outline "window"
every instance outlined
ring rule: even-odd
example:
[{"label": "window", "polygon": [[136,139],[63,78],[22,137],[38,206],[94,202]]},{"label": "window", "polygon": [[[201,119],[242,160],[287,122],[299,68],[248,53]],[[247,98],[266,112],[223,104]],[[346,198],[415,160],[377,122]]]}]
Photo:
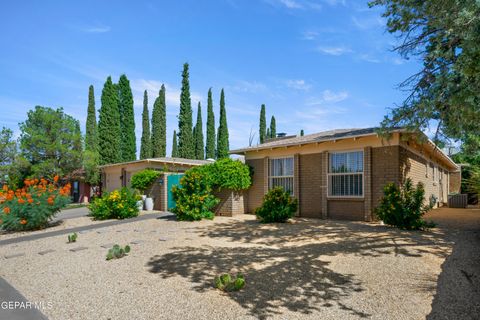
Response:
[{"label": "window", "polygon": [[329,169],[328,178],[329,190],[329,196],[350,197],[363,197],[363,173],[364,167],[363,158],[363,151],[356,151],[354,152],[331,153],[329,157]]},{"label": "window", "polygon": [[287,158],[279,158],[270,160],[269,185],[270,188],[281,187],[292,195],[293,195],[294,185],[294,160],[292,156]]}]

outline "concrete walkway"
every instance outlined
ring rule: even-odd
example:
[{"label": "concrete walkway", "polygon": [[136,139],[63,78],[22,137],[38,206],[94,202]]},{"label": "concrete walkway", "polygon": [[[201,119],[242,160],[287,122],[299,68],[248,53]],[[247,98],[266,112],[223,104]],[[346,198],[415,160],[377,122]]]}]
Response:
[{"label": "concrete walkway", "polygon": [[168,212],[161,212],[159,213],[153,213],[141,215],[137,217],[129,219],[119,220],[111,220],[106,222],[72,228],[53,231],[49,232],[33,234],[19,237],[0,240],[0,245],[7,245],[22,242],[35,240],[50,237],[77,232],[88,230],[92,230],[101,228],[129,223],[139,221],[154,219],[161,217],[169,216],[173,216],[173,214]]},{"label": "concrete walkway", "polygon": [[86,216],[90,213],[87,207],[78,207],[80,208],[75,208],[63,210],[53,219],[53,223],[54,222],[62,220],[76,218]]},{"label": "concrete walkway", "polygon": [[[27,301],[25,297],[13,287],[4,279],[0,276],[0,319],[11,320],[44,320],[48,319],[40,310],[36,309],[34,305]],[[41,302],[37,302],[39,305],[42,304],[46,307],[48,307],[48,302],[43,301]]]}]

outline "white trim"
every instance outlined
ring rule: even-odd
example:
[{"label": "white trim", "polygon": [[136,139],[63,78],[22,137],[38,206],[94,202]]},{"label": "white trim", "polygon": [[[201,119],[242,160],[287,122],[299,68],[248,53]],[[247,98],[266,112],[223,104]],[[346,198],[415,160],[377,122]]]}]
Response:
[{"label": "white trim", "polygon": [[[284,156],[272,158],[268,158],[268,189],[269,191],[272,187],[272,180],[275,179],[292,179],[292,190],[289,190],[292,196],[296,195],[295,194],[295,156],[293,155],[291,156]],[[292,169],[293,175],[276,176],[272,176],[271,173],[271,165],[272,161],[276,160],[280,160],[283,159],[292,159]]]},{"label": "white trim", "polygon": [[[347,149],[349,150],[335,151],[328,151],[327,158],[327,199],[365,199],[365,154],[364,149]],[[362,187],[362,196],[348,195],[331,195],[330,180],[330,176],[345,176],[348,175],[361,175]],[[354,153],[357,152],[361,152],[363,156],[362,165],[362,172],[354,172],[334,173],[330,172],[331,168],[331,162],[330,164],[331,155],[337,154]]]}]

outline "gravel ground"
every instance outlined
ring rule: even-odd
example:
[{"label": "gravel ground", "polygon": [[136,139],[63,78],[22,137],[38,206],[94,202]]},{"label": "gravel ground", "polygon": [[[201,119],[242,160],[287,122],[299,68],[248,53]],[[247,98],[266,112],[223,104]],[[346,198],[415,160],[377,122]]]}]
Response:
[{"label": "gravel ground", "polygon": [[[51,319],[311,319],[423,319],[432,312],[432,302],[436,296],[437,281],[446,258],[452,251],[457,233],[451,234],[442,228],[429,232],[404,232],[376,224],[305,219],[297,219],[291,223],[279,225],[260,225],[249,214],[233,218],[216,217],[214,221],[180,222],[166,217],[109,227],[80,234],[76,244],[66,244],[66,236],[51,237],[2,247],[0,255],[0,275],[32,301],[48,301],[54,306],[42,311]],[[220,272],[240,272],[245,273],[247,284],[242,291],[229,294],[221,293],[212,287],[213,278]],[[128,256],[118,260],[105,261],[106,250],[101,245],[115,243],[125,245],[133,241],[132,250]],[[24,251],[24,256],[7,259],[3,256]],[[56,251],[43,255],[37,253],[49,249]],[[89,247],[75,252],[69,250],[78,247]],[[73,218],[67,223],[78,223]]]}]

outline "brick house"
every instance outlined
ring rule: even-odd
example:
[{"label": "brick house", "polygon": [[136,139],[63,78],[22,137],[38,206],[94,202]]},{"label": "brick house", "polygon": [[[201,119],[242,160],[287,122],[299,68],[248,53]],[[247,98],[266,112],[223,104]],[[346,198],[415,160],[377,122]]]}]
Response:
[{"label": "brick house", "polygon": [[427,199],[434,195],[438,207],[447,202],[448,193],[460,190],[452,190],[450,185],[455,186],[459,169],[455,163],[424,135],[420,137],[401,129],[394,130],[388,140],[376,135],[375,127],[365,129],[347,129],[327,131],[303,136],[287,136],[268,140],[263,144],[235,150],[229,153],[245,156],[245,163],[251,166],[254,170],[252,187],[244,194],[245,211],[252,213],[261,205],[264,194],[273,186],[282,186],[300,201],[297,215],[301,217],[310,217],[369,221],[374,219],[373,212],[383,194],[383,186],[389,182],[402,183],[408,176],[415,182],[424,182]]}]

